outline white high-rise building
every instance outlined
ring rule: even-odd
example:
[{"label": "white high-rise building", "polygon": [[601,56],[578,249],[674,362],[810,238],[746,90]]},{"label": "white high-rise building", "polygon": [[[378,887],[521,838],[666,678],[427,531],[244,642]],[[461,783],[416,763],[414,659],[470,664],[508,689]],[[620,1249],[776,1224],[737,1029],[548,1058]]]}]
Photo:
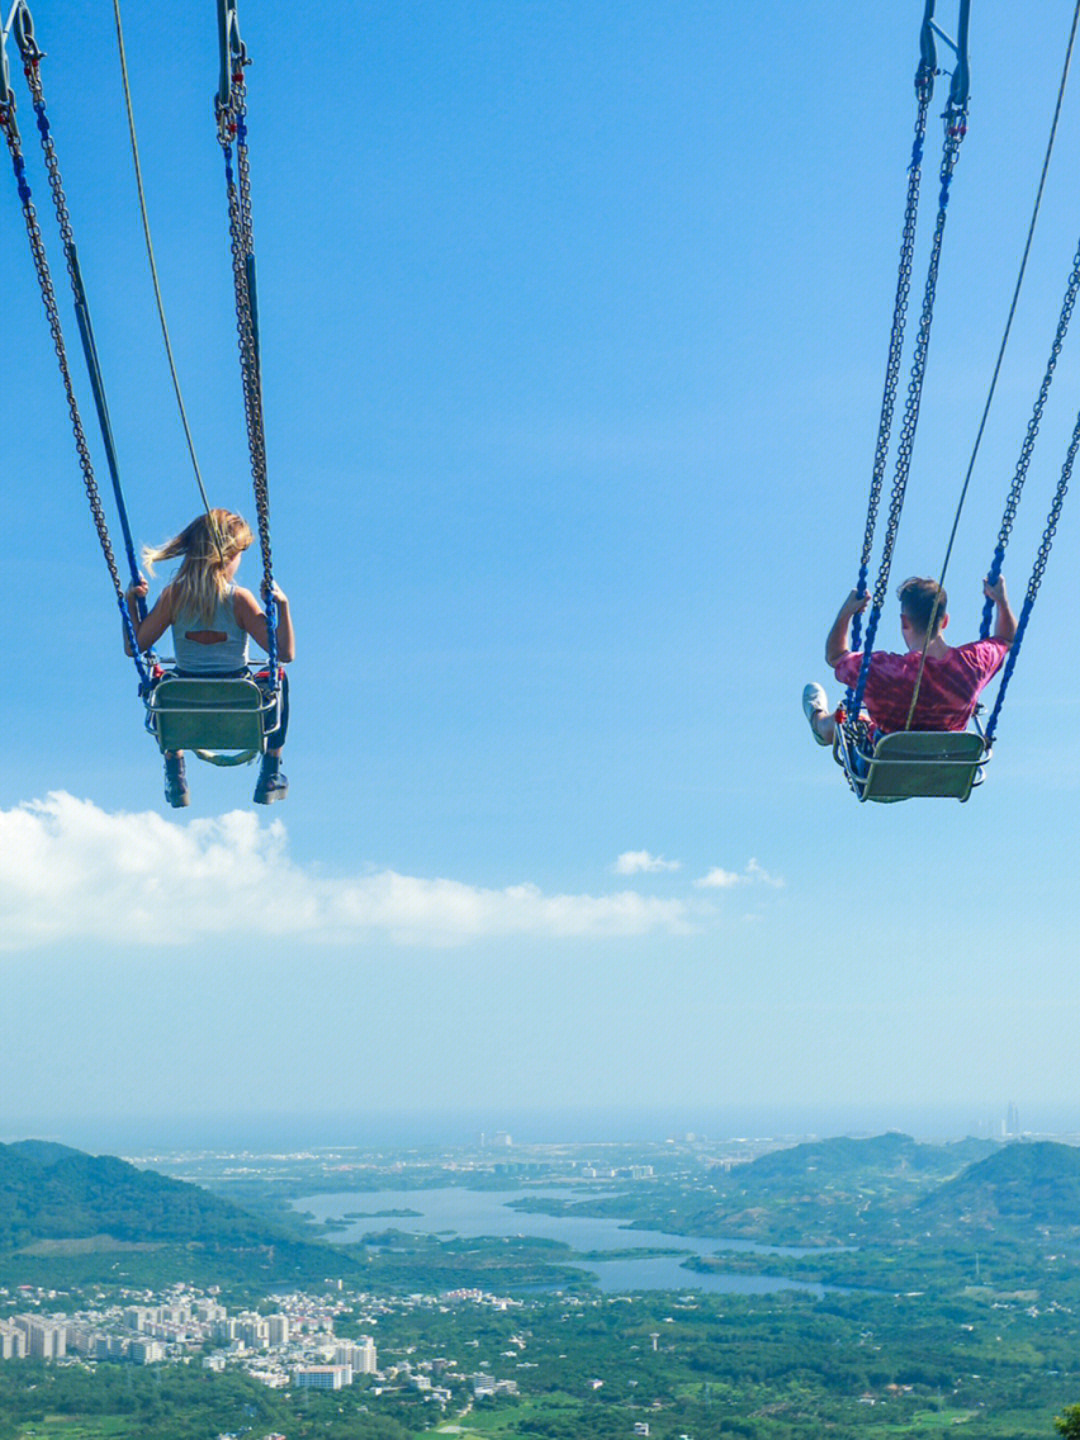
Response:
[{"label": "white high-rise building", "polygon": [[27,1336],[23,1330],[8,1322],[0,1321],[0,1359],[4,1360],[25,1358],[27,1353]]},{"label": "white high-rise building", "polygon": [[27,1339],[29,1354],[35,1358],[50,1359],[66,1356],[66,1322],[60,1323],[32,1316],[29,1322]]},{"label": "white high-rise building", "polygon": [[294,1371],[294,1383],[297,1388],[310,1388],[337,1390],[352,1384],[352,1369],[347,1365],[308,1366]]},{"label": "white high-rise building", "polygon": [[342,1342],[334,1348],[334,1363],[349,1365],[354,1374],[375,1374],[377,1367],[376,1347],[371,1337],[361,1336],[354,1342]]}]

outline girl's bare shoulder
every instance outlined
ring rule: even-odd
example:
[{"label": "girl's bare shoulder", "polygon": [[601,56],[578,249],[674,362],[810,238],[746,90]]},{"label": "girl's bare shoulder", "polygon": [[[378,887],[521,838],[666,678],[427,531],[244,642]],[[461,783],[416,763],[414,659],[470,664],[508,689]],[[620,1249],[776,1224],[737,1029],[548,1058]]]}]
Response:
[{"label": "girl's bare shoulder", "polygon": [[249,590],[240,586],[235,586],[232,595],[234,612],[238,618],[242,615],[257,615],[262,613],[262,609],[253,593]]},{"label": "girl's bare shoulder", "polygon": [[163,586],[158,599],[156,608],[160,609],[161,615],[171,617],[173,609],[176,591],[174,582],[170,581]]}]

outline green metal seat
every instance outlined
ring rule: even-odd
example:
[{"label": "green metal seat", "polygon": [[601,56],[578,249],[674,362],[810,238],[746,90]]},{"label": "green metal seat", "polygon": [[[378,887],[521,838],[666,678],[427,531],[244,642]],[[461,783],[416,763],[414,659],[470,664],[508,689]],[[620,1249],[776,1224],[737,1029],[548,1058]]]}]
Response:
[{"label": "green metal seat", "polygon": [[155,683],[145,698],[147,727],[163,752],[190,750],[215,764],[244,764],[266,750],[266,738],[279,724],[278,695],[249,677],[179,677],[167,674]]},{"label": "green metal seat", "polygon": [[990,757],[983,736],[980,732],[936,732],[902,731],[880,736],[869,753],[861,749],[838,730],[837,757],[843,765],[851,785],[860,801],[894,802],[914,798],[954,798],[964,803],[983,778],[983,768]]}]

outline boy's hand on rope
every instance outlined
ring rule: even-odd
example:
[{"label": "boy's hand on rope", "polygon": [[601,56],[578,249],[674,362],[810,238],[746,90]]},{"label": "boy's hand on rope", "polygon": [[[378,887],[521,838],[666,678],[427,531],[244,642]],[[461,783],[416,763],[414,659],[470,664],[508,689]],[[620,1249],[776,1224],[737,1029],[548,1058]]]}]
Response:
[{"label": "boy's hand on rope", "polygon": [[1007,604],[1007,594],[1004,576],[1000,576],[995,584],[991,584],[988,576],[983,583],[983,592],[986,597],[991,600],[999,607]]},{"label": "boy's hand on rope", "polygon": [[842,607],[842,613],[849,618],[865,610],[870,602],[870,594],[862,595],[856,590],[852,590]]}]

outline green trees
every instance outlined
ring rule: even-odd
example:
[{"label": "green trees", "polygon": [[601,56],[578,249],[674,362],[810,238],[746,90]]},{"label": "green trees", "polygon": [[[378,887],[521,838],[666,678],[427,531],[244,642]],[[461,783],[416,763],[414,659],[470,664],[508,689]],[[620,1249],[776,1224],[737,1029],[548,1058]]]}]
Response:
[{"label": "green trees", "polygon": [[1080,1440],[1080,1403],[1066,1407],[1062,1415],[1056,1417],[1054,1422],[1056,1431],[1067,1440]]}]

